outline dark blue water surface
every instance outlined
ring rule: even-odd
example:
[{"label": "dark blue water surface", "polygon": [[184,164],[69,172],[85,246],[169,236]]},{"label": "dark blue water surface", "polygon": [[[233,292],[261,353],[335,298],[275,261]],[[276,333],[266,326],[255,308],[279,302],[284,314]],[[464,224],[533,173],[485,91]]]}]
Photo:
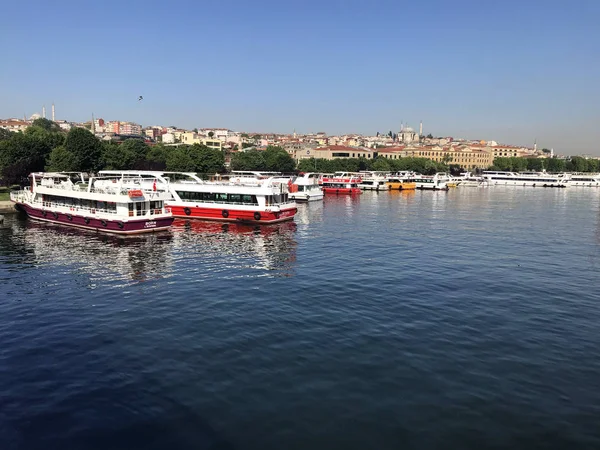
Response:
[{"label": "dark blue water surface", "polygon": [[296,222],[259,228],[180,220],[171,232],[128,239],[98,235],[34,223],[12,214],[0,228],[0,449],[209,449],[600,448],[600,297],[597,278],[600,267],[600,190],[562,189],[485,188],[460,188],[447,192],[366,193],[359,197],[327,197],[323,203],[300,205]]}]

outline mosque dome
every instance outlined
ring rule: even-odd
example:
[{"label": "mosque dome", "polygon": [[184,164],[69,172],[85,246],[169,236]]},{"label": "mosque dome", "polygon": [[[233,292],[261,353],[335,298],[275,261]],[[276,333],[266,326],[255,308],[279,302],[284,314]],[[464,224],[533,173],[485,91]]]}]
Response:
[{"label": "mosque dome", "polygon": [[414,130],[410,127],[406,127],[401,131],[404,133],[414,133]]},{"label": "mosque dome", "polygon": [[29,120],[33,120],[31,121],[41,118],[41,115],[37,113],[33,113],[29,119]]}]

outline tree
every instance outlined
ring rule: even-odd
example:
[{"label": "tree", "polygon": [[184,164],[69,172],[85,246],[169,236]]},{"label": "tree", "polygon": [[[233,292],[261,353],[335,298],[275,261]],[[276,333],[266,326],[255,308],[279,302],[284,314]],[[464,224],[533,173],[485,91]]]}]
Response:
[{"label": "tree", "polygon": [[544,170],[544,160],[541,158],[527,158],[527,170],[536,171],[540,172]]},{"label": "tree", "polygon": [[195,127],[192,131],[195,133],[198,133],[198,129],[196,128]]},{"label": "tree", "polygon": [[433,135],[430,133],[425,137],[428,139],[433,139]]},{"label": "tree", "polygon": [[6,129],[2,128],[0,128],[0,141],[7,140],[8,140],[12,137],[14,133]]},{"label": "tree", "polygon": [[288,172],[292,172],[295,170],[296,164],[294,160],[285,149],[279,146],[268,146],[263,154],[265,165],[267,171]]},{"label": "tree", "polygon": [[549,172],[557,173],[564,172],[566,168],[566,161],[562,159],[552,158],[547,158],[546,161],[548,166],[546,170]]},{"label": "tree", "polygon": [[171,171],[194,172],[196,167],[195,163],[189,154],[188,150],[188,146],[182,145],[171,149],[166,158],[166,166],[167,170]]},{"label": "tree", "polygon": [[214,133],[215,132],[211,131],[208,133],[208,137],[212,139],[214,137]]},{"label": "tree", "polygon": [[371,167],[370,165],[371,170],[380,171],[390,171],[391,169],[390,163],[388,159],[381,156],[379,156],[371,162]]},{"label": "tree", "polygon": [[128,168],[137,169],[146,169],[146,161],[147,153],[149,148],[146,143],[139,139],[129,139],[125,141],[120,145],[122,153],[129,154],[132,160],[131,164]]},{"label": "tree", "polygon": [[266,164],[264,158],[263,152],[255,150],[251,150],[243,152],[238,152],[232,155],[231,164],[231,170],[255,170],[262,171],[266,170]]},{"label": "tree", "polygon": [[82,128],[73,128],[68,132],[65,142],[65,148],[74,155],[76,161],[74,170],[81,171],[94,171],[100,168],[100,161],[102,154],[102,147],[100,141],[90,132]]},{"label": "tree", "polygon": [[543,148],[542,151],[544,153],[551,153],[551,150],[546,148]]},{"label": "tree", "polygon": [[54,172],[74,171],[76,167],[76,163],[75,156],[64,147],[66,146],[59,146],[54,148],[51,152],[47,161],[46,170]]},{"label": "tree", "polygon": [[583,172],[587,171],[588,164],[586,159],[582,157],[578,156],[572,156],[569,161],[566,162],[566,168],[568,171],[579,172]]},{"label": "tree", "polygon": [[224,171],[224,165],[225,159],[224,154],[221,150],[212,149],[204,145],[194,144],[189,149],[190,156],[196,163],[195,171],[201,173],[218,173]]},{"label": "tree", "polygon": [[38,127],[29,127],[34,129],[25,133],[15,133],[8,140],[0,141],[0,172],[4,181],[10,183],[21,183],[32,172],[43,171],[48,157],[55,143],[61,144],[63,137],[57,133],[50,133]]},{"label": "tree", "polygon": [[158,144],[150,148],[147,154],[147,161],[149,170],[165,170],[166,168],[167,153],[168,151],[166,146],[162,144]]},{"label": "tree", "polygon": [[108,170],[127,170],[132,169],[136,159],[135,153],[128,150],[121,145],[111,142],[106,142],[102,144],[102,153],[100,166]]},{"label": "tree", "polygon": [[39,118],[34,120],[31,126],[41,128],[47,131],[54,132],[60,132],[61,130],[59,126],[54,122],[45,118]]}]

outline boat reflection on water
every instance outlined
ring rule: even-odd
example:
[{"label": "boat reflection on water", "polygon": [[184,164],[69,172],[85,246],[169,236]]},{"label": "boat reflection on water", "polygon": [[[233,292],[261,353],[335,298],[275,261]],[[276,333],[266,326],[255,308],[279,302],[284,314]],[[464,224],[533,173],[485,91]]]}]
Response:
[{"label": "boat reflection on water", "polygon": [[159,232],[145,235],[129,236],[110,235],[101,233],[95,234],[79,229],[28,221],[22,230],[21,245],[34,255],[34,264],[42,264],[52,266],[72,267],[78,273],[89,273],[91,286],[105,282],[140,281],[168,277],[173,271],[172,257],[168,247],[172,244],[173,236],[169,231]]},{"label": "boat reflection on water", "polygon": [[[296,260],[296,251],[297,243],[295,237],[297,227],[296,223],[292,221],[269,225],[259,225],[176,219],[172,228],[175,240],[174,247],[179,254],[194,257],[202,269],[200,276],[213,276],[219,273],[229,277],[248,276],[254,274],[258,271],[265,271],[262,275],[275,276],[292,276]],[[233,269],[233,275],[227,273]]]}]

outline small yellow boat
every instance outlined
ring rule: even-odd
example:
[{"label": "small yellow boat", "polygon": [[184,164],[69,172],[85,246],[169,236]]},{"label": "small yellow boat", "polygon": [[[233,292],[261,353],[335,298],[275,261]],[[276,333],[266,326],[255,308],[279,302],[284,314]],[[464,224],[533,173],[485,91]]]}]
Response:
[{"label": "small yellow boat", "polygon": [[392,177],[388,178],[386,183],[389,190],[416,190],[416,184],[413,180],[400,178]]}]

